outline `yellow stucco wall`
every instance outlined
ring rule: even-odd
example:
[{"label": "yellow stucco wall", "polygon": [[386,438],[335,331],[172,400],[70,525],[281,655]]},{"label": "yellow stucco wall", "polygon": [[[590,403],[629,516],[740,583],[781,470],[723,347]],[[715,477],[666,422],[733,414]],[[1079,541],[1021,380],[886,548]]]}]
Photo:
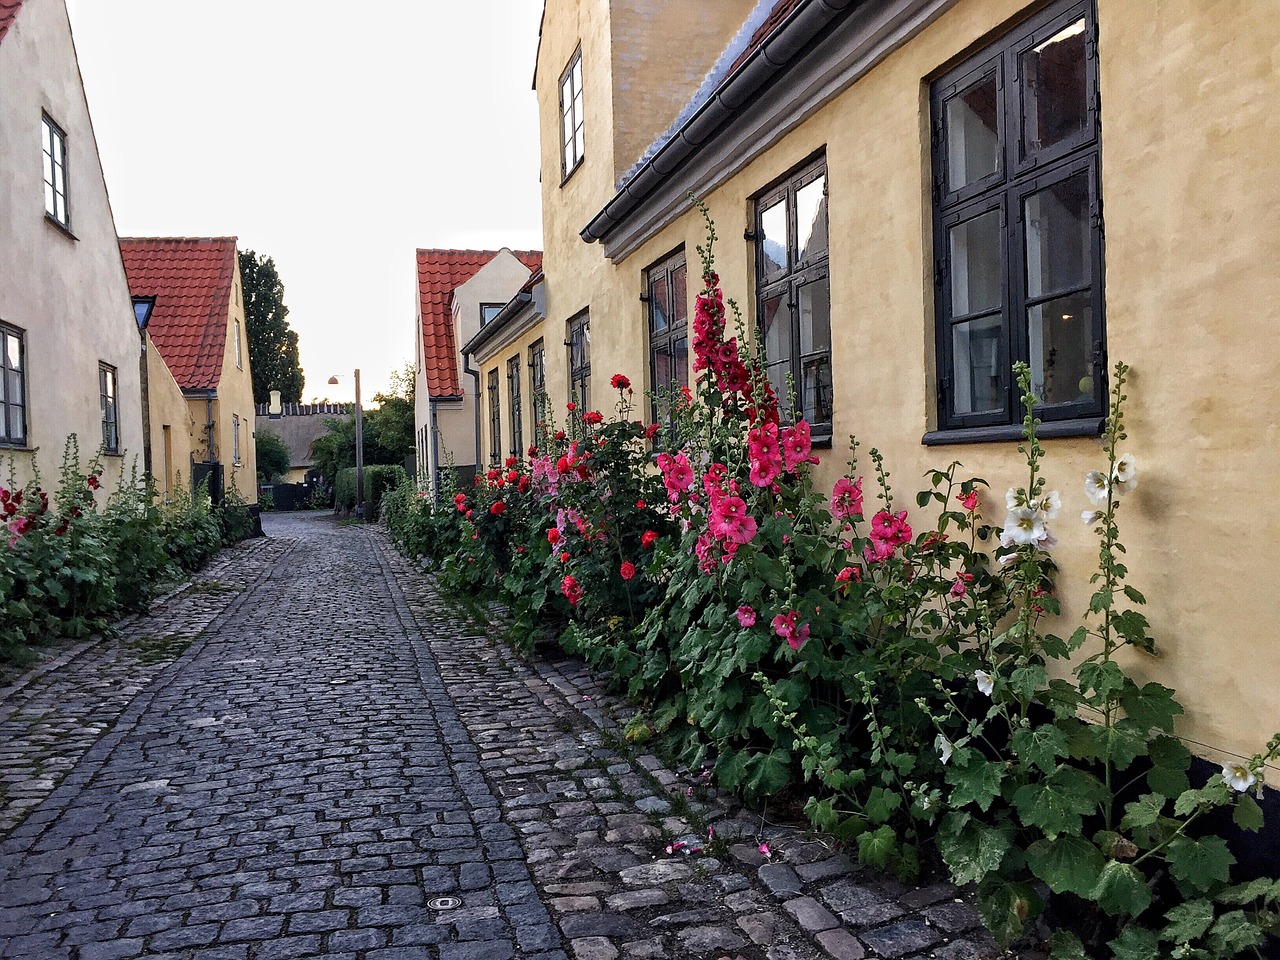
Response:
[{"label": "yellow stucco wall", "polygon": [[[1178,729],[1203,755],[1252,754],[1280,724],[1280,637],[1267,607],[1280,523],[1267,504],[1280,463],[1275,444],[1280,382],[1280,270],[1280,186],[1275,175],[1280,139],[1280,30],[1263,4],[1223,8],[1190,0],[1098,0],[1108,364],[1121,360],[1133,365],[1125,449],[1137,456],[1141,482],[1121,511],[1131,582],[1145,593],[1162,660],[1134,659],[1134,674],[1176,687],[1188,711]],[[936,427],[928,82],[1000,32],[1028,6],[1021,0],[962,0],[708,198],[721,236],[717,266],[725,290],[753,317],[753,250],[742,238],[754,194],[815,152],[825,149],[829,175],[836,444],[817,470],[825,487],[840,473],[847,433],[883,450],[905,507],[921,473],[956,459],[993,486],[982,502],[990,520],[1002,522],[1004,489],[1024,481],[1025,469],[1013,443],[924,448],[920,437]],[[618,370],[643,383],[646,370],[643,305],[637,301],[643,269],[684,243],[694,275],[701,222],[687,215],[615,267],[576,234],[612,193],[585,199],[551,197],[545,209],[549,301],[591,306],[594,382]],[[1046,440],[1048,478],[1063,495],[1063,515],[1055,525],[1060,594],[1070,630],[1087,602],[1097,543],[1080,522],[1084,474],[1101,460],[1096,439]],[[568,393],[562,372],[552,392]]]},{"label": "yellow stucco wall", "polygon": [[152,472],[158,493],[162,499],[169,499],[179,487],[189,492],[191,480],[191,462],[197,450],[202,449],[202,437],[192,414],[192,409],[157,349],[148,339],[147,353],[149,418],[152,454]]},{"label": "yellow stucco wall", "polygon": [[[238,256],[231,291],[229,296],[226,344],[221,375],[218,385],[214,412],[218,455],[224,465],[226,483],[229,490],[234,479],[235,488],[248,504],[257,502],[256,453],[253,437],[255,414]],[[234,416],[239,418],[239,461],[234,460]],[[240,332],[240,361],[237,365],[236,328],[238,323]],[[201,407],[198,416],[203,415],[203,400],[194,405]]]},{"label": "yellow stucco wall", "polygon": [[[549,339],[545,320],[541,320],[515,336],[509,338],[499,338],[498,343],[487,345],[479,359],[481,374],[481,435],[483,467],[487,468],[491,441],[490,411],[487,387],[489,371],[497,370],[501,416],[500,448],[502,462],[509,456],[512,444],[512,429],[510,386],[507,377],[508,364],[513,358],[519,360],[520,380],[520,412],[522,428],[522,459],[526,458],[528,448],[534,444],[536,423],[533,405],[530,363],[530,347],[540,339],[547,348]],[[566,417],[562,399],[559,394],[549,390],[548,400],[551,405],[551,421],[563,427]]]}]

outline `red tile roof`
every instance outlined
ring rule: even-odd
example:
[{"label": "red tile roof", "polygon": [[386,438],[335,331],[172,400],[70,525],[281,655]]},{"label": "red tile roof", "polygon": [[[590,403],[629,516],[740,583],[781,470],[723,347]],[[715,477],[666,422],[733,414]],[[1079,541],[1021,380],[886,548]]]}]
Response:
[{"label": "red tile roof", "polygon": [[[429,395],[433,397],[459,397],[463,395],[459,374],[459,357],[452,315],[452,295],[454,290],[469,280],[499,252],[487,250],[419,249],[417,253],[418,284],[421,307],[424,368]],[[534,273],[541,270],[542,251],[512,251],[519,261]]]},{"label": "red tile roof", "polygon": [[121,238],[120,245],[131,296],[154,296],[156,300],[148,329],[152,339],[180,387],[187,389],[213,389],[219,385],[226,346],[228,314],[237,257],[236,238]]},{"label": "red tile roof", "polygon": [[2,42],[10,26],[16,17],[22,6],[24,0],[0,0],[0,42]]},{"label": "red tile roof", "polygon": [[766,19],[753,34],[745,49],[736,59],[730,68],[727,75],[732,73],[774,33],[799,5],[802,0],[778,0]]}]

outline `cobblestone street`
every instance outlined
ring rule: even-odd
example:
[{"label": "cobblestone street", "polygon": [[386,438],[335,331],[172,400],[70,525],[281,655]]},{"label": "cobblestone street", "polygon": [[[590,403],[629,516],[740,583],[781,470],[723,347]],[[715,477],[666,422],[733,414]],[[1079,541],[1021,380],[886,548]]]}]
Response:
[{"label": "cobblestone street", "polygon": [[[686,801],[687,784],[649,755],[632,756],[614,734],[615,706],[576,662],[522,661],[437,595],[432,581],[396,554],[378,529],[336,525],[328,514],[267,515],[267,537],[226,551],[186,588],[122,625],[120,637],[75,646],[0,693],[0,957],[81,960],[140,957],[251,960],[320,956],[353,960],[602,960],[673,957],[778,960],[932,957],[941,960],[978,960],[999,955],[971,908],[949,884],[914,890],[858,871],[825,844],[769,827],[726,801]],[[678,837],[700,838],[714,825],[719,842],[694,856],[665,850]],[[763,835],[778,855],[768,863],[756,848]]]}]

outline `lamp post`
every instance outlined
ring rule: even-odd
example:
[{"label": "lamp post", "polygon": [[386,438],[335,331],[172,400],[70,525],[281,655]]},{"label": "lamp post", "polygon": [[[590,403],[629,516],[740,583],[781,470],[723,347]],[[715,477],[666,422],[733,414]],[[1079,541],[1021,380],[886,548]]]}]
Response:
[{"label": "lamp post", "polygon": [[[355,453],[357,482],[356,516],[365,519],[363,429],[363,420],[360,396],[360,371],[357,367],[354,372],[355,414]],[[334,375],[327,381],[331,385],[338,385],[338,376]]]}]

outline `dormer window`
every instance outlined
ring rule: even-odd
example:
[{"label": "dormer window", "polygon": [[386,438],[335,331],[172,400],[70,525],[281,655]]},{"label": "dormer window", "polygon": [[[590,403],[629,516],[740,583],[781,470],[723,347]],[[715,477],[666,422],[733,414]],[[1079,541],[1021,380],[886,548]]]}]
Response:
[{"label": "dormer window", "polygon": [[582,162],[584,154],[584,127],[581,48],[575,53],[563,74],[560,83],[560,108],[562,119],[562,178],[567,179]]},{"label": "dormer window", "polygon": [[480,306],[480,322],[482,327],[486,326],[495,319],[502,311],[504,304],[498,303],[482,303]]}]

